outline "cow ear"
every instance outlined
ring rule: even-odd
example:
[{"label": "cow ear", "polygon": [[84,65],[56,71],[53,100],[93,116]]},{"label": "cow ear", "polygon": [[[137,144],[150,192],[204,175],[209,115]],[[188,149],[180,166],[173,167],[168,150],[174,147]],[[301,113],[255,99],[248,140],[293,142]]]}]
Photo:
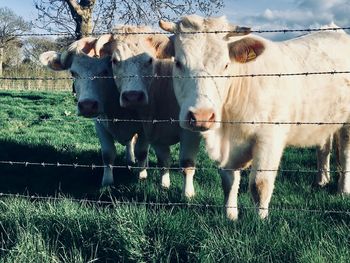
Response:
[{"label": "cow ear", "polygon": [[172,22],[169,22],[162,20],[159,21],[159,26],[164,30],[168,32],[175,33],[176,29],[176,24]]},{"label": "cow ear", "polygon": [[99,57],[111,56],[113,52],[114,40],[114,38],[112,34],[103,34],[105,35],[101,35],[97,40],[95,46],[96,55]]},{"label": "cow ear", "polygon": [[93,37],[85,37],[77,41],[76,42],[76,50],[81,52],[91,57],[97,56],[96,55],[95,45],[97,40],[97,39]]},{"label": "cow ear", "polygon": [[56,52],[57,51],[48,51],[43,53],[39,56],[39,58],[40,62],[45,66],[53,70],[58,71],[64,70],[67,69],[66,65],[64,65],[61,61],[61,54]]},{"label": "cow ear", "polygon": [[159,35],[153,35],[146,38],[146,40],[147,44],[151,46],[152,49],[154,49],[156,58],[161,59],[167,58],[171,58],[174,54],[175,53],[174,46],[174,41],[173,36],[169,37],[162,35],[157,34]]},{"label": "cow ear", "polygon": [[264,43],[259,40],[253,38],[247,37],[228,44],[229,51],[229,55],[231,59],[231,61],[235,61],[241,63],[246,63],[256,59],[256,58],[264,52],[265,48]]}]

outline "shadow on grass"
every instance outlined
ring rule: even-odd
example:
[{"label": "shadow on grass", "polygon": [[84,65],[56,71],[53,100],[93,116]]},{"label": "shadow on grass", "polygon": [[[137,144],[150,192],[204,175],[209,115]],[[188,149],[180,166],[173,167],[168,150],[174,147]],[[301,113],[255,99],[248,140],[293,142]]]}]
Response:
[{"label": "shadow on grass", "polygon": [[[14,92],[16,93],[2,92],[0,90],[0,96],[2,99],[7,98],[17,98],[29,100],[31,101],[46,100],[49,98],[48,94],[41,94],[43,95],[36,94],[32,94],[25,92]],[[56,98],[55,98],[56,100],[58,99]]]},{"label": "shadow on grass", "polygon": [[[91,169],[87,168],[59,167],[41,167],[18,165],[0,164],[0,192],[7,193],[13,193],[48,196],[54,196],[58,193],[77,198],[83,198],[94,197],[99,190],[103,172],[102,168]],[[53,147],[46,145],[42,145],[38,147],[2,140],[0,143],[1,147],[0,156],[0,160],[35,162],[60,163],[101,164],[102,162],[100,154],[94,151],[85,151],[79,154],[68,152],[59,152]],[[127,169],[118,169],[114,171],[115,186],[133,184],[136,180],[135,176]],[[124,156],[118,154],[115,164],[124,164]]]},{"label": "shadow on grass", "polygon": [[[157,202],[163,200],[171,202],[178,202],[181,198],[181,189],[177,189],[163,190],[160,185],[160,180],[157,171],[149,171],[150,176],[144,181],[139,181],[135,172],[128,169],[114,169],[114,185],[106,191],[100,189],[103,172],[103,168],[86,168],[38,166],[32,166],[4,164],[0,164],[0,193],[21,194],[39,196],[49,196],[54,197],[58,195],[76,198],[85,198],[93,200],[110,200],[110,196],[119,200],[125,200],[148,201]],[[57,151],[54,147],[46,145],[35,146],[17,143],[12,141],[0,140],[1,149],[0,154],[0,160],[4,161],[37,162],[68,164],[78,163],[79,164],[102,164],[101,153],[94,151],[86,151],[79,153]],[[125,161],[124,154],[122,153],[116,156],[115,165],[124,165]],[[154,168],[155,164],[151,162],[150,166]]]}]

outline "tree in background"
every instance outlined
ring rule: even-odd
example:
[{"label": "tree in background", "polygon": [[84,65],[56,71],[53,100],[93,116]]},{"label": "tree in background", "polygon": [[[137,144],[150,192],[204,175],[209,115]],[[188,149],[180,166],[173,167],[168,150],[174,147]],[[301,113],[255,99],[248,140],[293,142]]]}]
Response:
[{"label": "tree in background", "polygon": [[[16,35],[25,33],[30,30],[30,24],[21,17],[17,15],[9,8],[4,7],[0,9],[0,76],[2,76],[4,59],[7,58],[7,61],[12,61],[10,60],[14,57],[10,57],[12,52],[12,55],[15,49],[19,50],[22,44]],[[6,57],[4,51],[6,51]]]},{"label": "tree in background", "polygon": [[86,36],[93,32],[93,22],[92,18],[93,12],[95,6],[96,0],[80,0],[79,2],[76,0],[34,0],[35,6],[38,11],[38,20],[37,26],[42,29],[45,29],[51,32],[60,33],[70,33],[78,39],[84,36]]},{"label": "tree in background", "polygon": [[57,46],[56,42],[52,39],[48,38],[28,37],[24,42],[23,53],[24,57],[24,61],[27,63],[37,63],[38,61],[39,55],[44,52],[50,50],[57,50]]},{"label": "tree in background", "polygon": [[199,12],[205,15],[210,15],[216,12],[223,7],[223,0],[33,0],[38,11],[37,26],[55,33],[70,33],[78,39],[84,36],[86,36],[95,32],[108,31],[117,23],[136,24],[156,24],[160,18],[170,20],[175,19],[182,15]]},{"label": "tree in background", "polygon": [[22,61],[22,53],[23,43],[18,37],[14,40],[9,42],[4,46],[3,51],[2,65],[3,69],[19,65]]}]

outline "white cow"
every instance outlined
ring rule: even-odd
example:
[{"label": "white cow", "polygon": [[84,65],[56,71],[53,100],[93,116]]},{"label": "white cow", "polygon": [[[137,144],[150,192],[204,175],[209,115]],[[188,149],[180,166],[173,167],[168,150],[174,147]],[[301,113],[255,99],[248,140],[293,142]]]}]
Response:
[{"label": "white cow", "polygon": [[[112,78],[112,73],[110,57],[99,58],[103,50],[100,43],[104,38],[98,39],[91,37],[86,37],[71,44],[67,51],[60,53],[53,51],[49,51],[41,54],[40,59],[41,63],[53,70],[69,70],[75,79],[74,85],[77,95],[77,110],[78,114],[88,118],[97,117],[100,119],[135,119],[136,115],[134,111],[123,108],[117,102],[119,98],[119,93]],[[122,144],[127,146],[127,163],[135,163],[134,148],[137,136],[138,137],[135,150],[136,158],[143,161],[147,159],[147,152],[140,150],[148,147],[144,145],[142,126],[140,123],[132,122],[122,122],[100,121],[95,120],[95,127],[101,146],[103,162],[106,166],[103,173],[102,186],[113,185],[113,172],[109,165],[113,165],[116,155],[115,140]],[[98,78],[90,78],[96,76]]]},{"label": "white cow", "polygon": [[[172,49],[172,41],[166,36],[160,35],[134,34],[141,32],[152,32],[151,28],[145,27],[124,26],[116,29],[117,34],[114,37],[114,41],[111,45],[112,61],[112,66],[116,84],[120,93],[119,101],[122,107],[131,108],[136,109],[140,120],[146,120],[143,124],[144,133],[148,141],[152,146],[159,157],[158,162],[161,167],[169,167],[170,163],[170,146],[180,142],[180,166],[184,168],[184,172],[185,178],[183,190],[185,196],[189,198],[195,194],[193,184],[195,158],[199,150],[200,138],[199,134],[181,128],[177,122],[146,122],[154,120],[164,120],[177,119],[180,111],[173,89],[171,78],[157,78],[160,76],[171,76],[173,63],[172,59],[162,59],[170,56],[166,53]],[[165,169],[161,171],[162,181],[162,186],[168,188],[170,184],[169,169]],[[140,166],[145,165],[141,163]]]},{"label": "white cow", "polygon": [[[316,145],[323,146],[333,133],[338,132],[339,138],[339,156],[342,169],[338,183],[339,193],[350,194],[350,177],[348,172],[350,168],[350,132],[349,125],[304,125],[232,124],[226,121],[257,122],[331,122],[342,123],[350,121],[350,77],[345,74],[278,77],[215,77],[213,76],[267,73],[291,73],[342,70],[350,70],[350,37],[342,31],[334,32],[319,32],[283,42],[273,42],[258,36],[241,36],[249,32],[248,29],[230,25],[224,17],[207,19],[197,16],[186,16],[176,23],[160,21],[160,25],[164,30],[177,33],[175,39],[175,65],[173,69],[174,90],[181,109],[179,117],[183,128],[201,132],[206,142],[206,148],[211,158],[219,162],[221,168],[236,169],[244,168],[251,163],[250,182],[250,189],[253,199],[257,205],[260,217],[265,218],[268,214],[268,206],[272,195],[276,174],[284,148],[289,145],[305,147]],[[222,179],[226,202],[226,211],[229,218],[234,219],[238,218],[237,199],[240,177],[240,172],[222,171]],[[236,33],[227,33],[187,34],[196,31],[221,31],[236,30]],[[204,76],[200,78],[191,78],[191,76]],[[240,35],[235,42],[234,35]]]}]

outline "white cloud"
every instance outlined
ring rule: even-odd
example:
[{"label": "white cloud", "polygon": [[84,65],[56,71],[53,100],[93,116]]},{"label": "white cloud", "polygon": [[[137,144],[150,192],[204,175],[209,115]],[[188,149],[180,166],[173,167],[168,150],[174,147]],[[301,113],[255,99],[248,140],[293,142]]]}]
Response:
[{"label": "white cloud", "polygon": [[[271,0],[269,5],[266,3],[262,9],[251,14],[236,12],[232,15],[235,21],[243,25],[247,25],[251,26],[255,29],[282,29],[313,28],[323,26],[333,22],[339,26],[344,27],[350,27],[350,0],[291,0],[288,7],[280,5],[278,0]],[[289,38],[297,34],[268,34],[267,37],[277,40]],[[246,4],[254,5],[254,1],[247,0]]]}]

